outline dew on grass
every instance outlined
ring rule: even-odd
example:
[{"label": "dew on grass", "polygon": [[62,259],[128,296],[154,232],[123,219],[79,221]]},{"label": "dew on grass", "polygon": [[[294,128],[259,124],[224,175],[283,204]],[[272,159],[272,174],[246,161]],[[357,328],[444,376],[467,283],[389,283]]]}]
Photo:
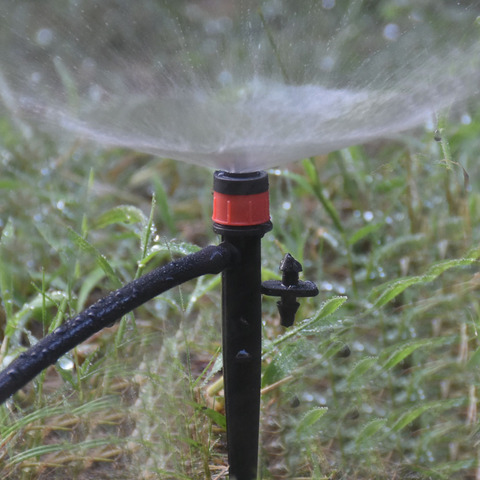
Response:
[{"label": "dew on grass", "polygon": [[319,286],[320,290],[327,291],[331,291],[333,290],[333,286],[332,283],[326,281],[322,281]]},{"label": "dew on grass", "polygon": [[365,221],[369,222],[373,220],[374,216],[373,212],[369,211],[365,211],[364,213],[363,211],[363,217]]},{"label": "dew on grass", "polygon": [[354,350],[358,352],[362,352],[365,350],[365,346],[364,344],[356,340],[352,342],[352,350]]}]

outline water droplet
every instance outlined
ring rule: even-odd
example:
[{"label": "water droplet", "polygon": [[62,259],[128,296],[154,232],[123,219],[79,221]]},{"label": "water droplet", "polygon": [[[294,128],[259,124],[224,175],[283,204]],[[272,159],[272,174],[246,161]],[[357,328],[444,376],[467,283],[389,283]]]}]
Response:
[{"label": "water droplet", "polygon": [[335,60],[332,56],[326,55],[328,56],[323,57],[320,62],[320,66],[321,70],[328,72],[333,70],[335,64]]},{"label": "water droplet", "polygon": [[74,366],[74,362],[69,358],[64,356],[65,357],[61,357],[58,361],[58,365],[59,365],[61,369],[66,370],[72,370]]},{"label": "water droplet", "polygon": [[363,344],[357,341],[354,341],[352,345],[353,350],[361,352],[364,351],[365,348]]},{"label": "water droplet", "polygon": [[325,9],[329,10],[335,7],[335,0],[322,0],[322,7]]},{"label": "water droplet", "polygon": [[320,285],[320,290],[327,291],[331,291],[333,289],[333,285],[329,282],[325,281],[322,281]]},{"label": "water droplet", "polygon": [[240,324],[244,327],[248,327],[249,326],[249,322],[248,321],[245,317],[241,316],[239,319]]},{"label": "water droplet", "polygon": [[236,355],[236,357],[235,357],[238,362],[247,362],[251,361],[251,356],[245,349],[241,349]]},{"label": "water droplet", "polygon": [[89,99],[93,101],[93,102],[97,102],[101,100],[104,95],[104,90],[98,85],[94,84],[89,87],[88,93]]},{"label": "water droplet", "polygon": [[56,329],[54,333],[58,335],[62,335],[66,330],[66,326],[64,325],[62,325],[60,326]]},{"label": "water droplet", "polygon": [[114,326],[116,322],[116,319],[114,319],[114,320],[110,322],[107,324],[105,324],[105,328],[110,328]]},{"label": "water droplet", "polygon": [[388,23],[385,27],[383,31],[383,36],[388,40],[392,41],[396,41],[400,36],[400,29],[398,25],[393,23]]},{"label": "water droplet", "polygon": [[51,29],[47,28],[42,28],[36,32],[35,41],[41,46],[48,46],[52,41],[54,37],[53,31]]},{"label": "water droplet", "polygon": [[282,208],[287,211],[291,209],[291,202],[287,201],[286,201],[282,203]]},{"label": "water droplet", "polygon": [[363,217],[365,221],[369,222],[374,218],[374,214],[370,211],[366,211],[363,213]]},{"label": "water droplet", "polygon": [[308,393],[304,393],[303,396],[303,400],[307,402],[312,402],[314,400],[314,396],[312,394]]},{"label": "water droplet", "polygon": [[218,80],[221,85],[225,86],[231,84],[233,80],[233,78],[232,74],[228,71],[223,70],[218,76]]}]

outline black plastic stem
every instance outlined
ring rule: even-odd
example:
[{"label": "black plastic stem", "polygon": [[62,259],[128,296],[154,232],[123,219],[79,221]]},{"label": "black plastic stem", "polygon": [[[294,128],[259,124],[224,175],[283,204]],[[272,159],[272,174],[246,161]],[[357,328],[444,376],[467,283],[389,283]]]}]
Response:
[{"label": "black plastic stem", "polygon": [[228,266],[233,264],[237,255],[231,244],[221,244],[217,246],[209,246],[195,253],[173,261],[168,264],[158,268],[106,296],[75,317],[70,319],[17,358],[5,369],[0,374],[0,404],[30,381],[44,369],[53,364],[63,355],[98,331],[120,319],[124,315],[156,296],[170,289],[187,281],[206,274],[218,274]]},{"label": "black plastic stem", "polygon": [[258,454],[261,366],[261,264],[260,236],[240,237],[227,235],[222,238],[236,247],[240,254],[240,262],[224,271],[222,277],[223,320],[222,327],[225,404],[227,424],[227,435],[230,479],[239,480],[251,480],[256,478]]}]

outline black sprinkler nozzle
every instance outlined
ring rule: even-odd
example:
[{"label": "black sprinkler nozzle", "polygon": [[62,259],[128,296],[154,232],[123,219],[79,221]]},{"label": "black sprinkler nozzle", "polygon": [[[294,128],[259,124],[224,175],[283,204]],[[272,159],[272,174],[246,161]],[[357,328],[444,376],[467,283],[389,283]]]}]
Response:
[{"label": "black sprinkler nozzle", "polygon": [[281,298],[277,303],[282,326],[289,327],[293,325],[296,313],[300,305],[297,301],[297,297],[309,297],[316,296],[319,292],[317,286],[312,281],[299,281],[299,273],[303,270],[302,266],[291,254],[287,253],[280,264],[280,270],[282,273],[282,281],[274,280],[266,281],[262,283],[262,294],[270,296],[280,296]]}]

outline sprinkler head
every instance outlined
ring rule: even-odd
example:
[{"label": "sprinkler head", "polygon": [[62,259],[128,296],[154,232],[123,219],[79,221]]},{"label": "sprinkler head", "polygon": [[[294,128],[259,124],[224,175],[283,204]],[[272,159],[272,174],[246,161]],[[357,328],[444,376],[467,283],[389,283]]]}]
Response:
[{"label": "sprinkler head", "polygon": [[266,233],[272,228],[269,211],[268,175],[264,171],[244,173],[233,173],[217,170],[214,174],[213,195],[213,213],[212,218],[214,231],[219,234],[248,235],[249,233],[257,235]]}]

